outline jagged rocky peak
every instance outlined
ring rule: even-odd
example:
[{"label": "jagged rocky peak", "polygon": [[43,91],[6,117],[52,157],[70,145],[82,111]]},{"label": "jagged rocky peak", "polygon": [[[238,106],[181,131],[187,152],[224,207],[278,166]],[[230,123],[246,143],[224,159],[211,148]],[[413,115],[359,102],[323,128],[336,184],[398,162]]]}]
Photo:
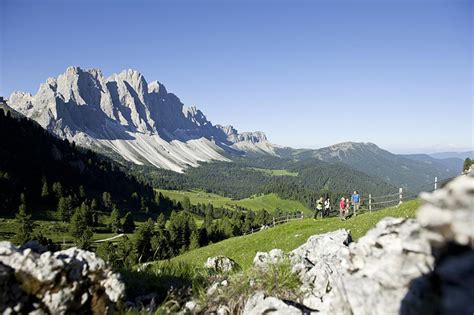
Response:
[{"label": "jagged rocky peak", "polygon": [[148,92],[151,94],[166,94],[168,93],[165,86],[163,84],[156,80],[154,80],[148,84]]},{"label": "jagged rocky peak", "polygon": [[238,131],[231,125],[224,126],[220,125],[216,125],[216,127],[223,131],[227,136],[237,135],[238,133]]},{"label": "jagged rocky peak", "polygon": [[192,107],[184,107],[183,110],[184,115],[194,123],[198,125],[199,126],[203,126],[210,123],[207,119],[205,115],[195,106],[190,106]]},{"label": "jagged rocky peak", "polygon": [[[219,126],[214,126],[196,106],[186,107],[176,95],[168,93],[164,85],[156,80],[148,84],[144,76],[137,70],[127,69],[106,78],[99,69],[83,69],[72,65],[56,78],[48,78],[35,95],[15,91],[10,97],[9,105],[14,109],[35,120],[46,129],[62,138],[66,138],[80,145],[91,147],[115,156],[118,154],[127,160],[140,164],[145,163],[180,171],[189,166],[198,166],[200,161],[226,160],[222,153],[227,152],[242,154],[249,151],[272,152],[272,147],[261,133],[247,133],[239,134],[232,126],[224,130]],[[256,149],[257,142],[260,147]]]},{"label": "jagged rocky peak", "polygon": [[260,131],[256,131],[254,132],[244,132],[239,135],[239,141],[244,141],[254,143],[263,142],[267,141],[267,137],[266,137],[265,133],[264,133]]},{"label": "jagged rocky peak", "polygon": [[44,83],[52,89],[56,90],[57,88],[57,82],[56,78],[52,77],[49,77],[46,81],[46,83]]},{"label": "jagged rocky peak", "polygon": [[220,129],[227,137],[228,140],[235,143],[236,142],[248,142],[252,143],[267,142],[268,140],[264,132],[259,131],[251,132],[245,132],[239,133],[237,129],[236,129],[231,125],[224,126],[220,125],[216,125],[216,127]]},{"label": "jagged rocky peak", "polygon": [[125,89],[130,90],[130,86],[135,90],[139,97],[141,97],[143,102],[145,102],[144,98],[147,93],[148,95],[148,85],[144,77],[141,73],[136,70],[130,69],[126,69],[128,70],[124,70],[118,74],[115,74],[108,78],[108,81],[114,81],[123,84]]}]

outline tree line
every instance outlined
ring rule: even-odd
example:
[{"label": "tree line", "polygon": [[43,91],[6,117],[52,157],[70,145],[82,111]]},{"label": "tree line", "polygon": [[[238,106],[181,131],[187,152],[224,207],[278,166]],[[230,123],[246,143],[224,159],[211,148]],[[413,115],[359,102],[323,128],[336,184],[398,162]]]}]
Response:
[{"label": "tree line", "polygon": [[72,142],[60,139],[52,135],[35,122],[24,117],[14,117],[0,109],[0,176],[0,214],[8,216],[14,214],[21,203],[21,194],[26,195],[27,205],[33,214],[42,215],[55,210],[59,207],[65,210],[62,215],[66,217],[72,216],[71,208],[79,206],[85,199],[98,202],[106,191],[113,196],[113,203],[120,209],[130,211],[161,211],[154,204],[154,192],[151,186],[136,179],[133,175],[125,173],[117,163],[105,157],[90,150],[78,147]]}]

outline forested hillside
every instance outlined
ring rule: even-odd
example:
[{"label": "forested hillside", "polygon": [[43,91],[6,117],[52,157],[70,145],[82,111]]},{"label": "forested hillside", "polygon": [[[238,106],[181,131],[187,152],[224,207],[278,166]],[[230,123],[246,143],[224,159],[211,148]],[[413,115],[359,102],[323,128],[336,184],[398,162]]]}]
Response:
[{"label": "forested hillside", "polygon": [[407,189],[413,192],[419,192],[421,187],[433,182],[435,175],[439,179],[443,179],[450,178],[457,175],[461,172],[460,167],[445,161],[427,161],[413,155],[409,156],[397,155],[382,149],[373,143],[346,142],[319,149],[298,149],[284,148],[278,150],[278,154],[286,158],[298,161],[312,161],[315,159],[331,163],[341,163],[351,168],[380,179],[389,184]]},{"label": "forested hillside", "polygon": [[[199,168],[190,168],[183,174],[167,171],[145,166],[130,165],[133,173],[144,180],[149,180],[152,186],[174,190],[182,190],[201,189],[235,199],[245,199],[255,194],[268,193],[276,193],[282,198],[300,201],[308,207],[314,209],[316,201],[321,195],[329,195],[335,198],[341,194],[346,195],[354,190],[358,190],[362,193],[382,194],[393,192],[396,188],[377,178],[355,170],[342,163],[329,163],[315,159],[300,161],[271,157],[262,156],[254,158],[237,158],[230,162],[219,162],[203,163]],[[280,175],[274,175],[273,170],[278,170]]]},{"label": "forested hillside", "polygon": [[158,212],[165,210],[166,205],[159,206],[155,201],[155,195],[151,186],[139,182],[132,176],[123,172],[118,164],[91,151],[76,147],[74,143],[58,139],[45,130],[35,122],[8,112],[0,108],[0,201],[0,214],[11,214],[16,212],[20,204],[25,204],[30,213],[40,215],[44,210],[61,212],[65,219],[71,216],[74,208],[86,203],[88,207],[99,208],[104,211],[110,211],[115,208],[124,212],[129,211]]}]

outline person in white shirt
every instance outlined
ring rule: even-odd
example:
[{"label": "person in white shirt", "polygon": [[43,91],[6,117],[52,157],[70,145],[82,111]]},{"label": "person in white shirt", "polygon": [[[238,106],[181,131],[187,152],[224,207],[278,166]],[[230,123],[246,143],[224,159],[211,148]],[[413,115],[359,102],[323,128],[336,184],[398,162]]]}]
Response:
[{"label": "person in white shirt", "polygon": [[330,213],[331,207],[330,199],[331,198],[327,197],[324,203],[324,216],[328,217]]}]

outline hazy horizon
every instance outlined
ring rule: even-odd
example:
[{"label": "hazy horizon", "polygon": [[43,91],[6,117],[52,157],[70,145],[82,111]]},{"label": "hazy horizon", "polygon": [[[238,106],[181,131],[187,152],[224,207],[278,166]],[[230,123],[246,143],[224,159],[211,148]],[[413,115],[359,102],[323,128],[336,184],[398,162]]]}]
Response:
[{"label": "hazy horizon", "polygon": [[273,144],[298,148],[318,148],[346,141],[371,142],[394,153],[426,153],[473,150],[472,67],[472,2],[460,0],[377,1],[362,1],[357,4],[346,1],[296,1],[231,1],[227,2],[203,1],[158,2],[138,1],[132,7],[128,1],[67,1],[17,1],[5,0],[0,5],[4,14],[1,23],[0,95],[7,97],[15,90],[34,93],[49,76],[55,77],[72,65],[101,69],[106,76],[130,68],[140,71],[148,81],[159,80],[187,106],[195,105],[215,124],[231,124],[241,131],[263,130]]}]

